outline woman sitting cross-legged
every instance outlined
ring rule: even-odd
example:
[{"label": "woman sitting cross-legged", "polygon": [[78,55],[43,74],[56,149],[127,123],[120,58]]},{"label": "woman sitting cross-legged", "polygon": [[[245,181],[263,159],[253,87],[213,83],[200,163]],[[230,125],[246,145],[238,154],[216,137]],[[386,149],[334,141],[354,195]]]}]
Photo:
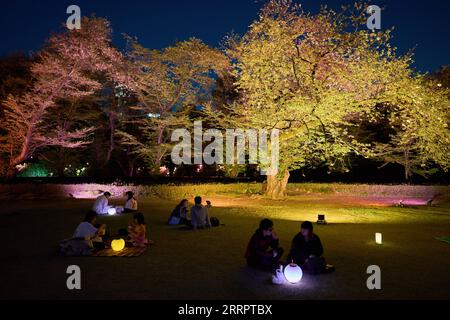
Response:
[{"label": "woman sitting cross-legged", "polygon": [[128,233],[129,239],[132,244],[137,247],[141,247],[155,243],[151,240],[147,239],[147,233],[145,221],[144,217],[142,213],[139,212],[134,214],[133,219],[128,226]]},{"label": "woman sitting cross-legged", "polygon": [[138,208],[138,203],[133,192],[132,191],[128,191],[127,193],[126,191],[127,198],[126,202],[124,206],[124,213],[133,213],[137,212]]}]

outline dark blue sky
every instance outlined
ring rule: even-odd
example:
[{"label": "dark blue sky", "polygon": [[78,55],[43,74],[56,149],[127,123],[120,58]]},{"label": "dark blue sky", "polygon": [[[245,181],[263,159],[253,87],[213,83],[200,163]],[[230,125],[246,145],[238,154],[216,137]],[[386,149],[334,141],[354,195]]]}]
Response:
[{"label": "dark blue sky", "polygon": [[[232,31],[242,34],[250,23],[256,18],[262,2],[253,0],[132,0],[121,1],[103,0],[13,1],[2,2],[0,6],[0,36],[1,40],[0,55],[16,51],[28,52],[38,50],[51,31],[56,31],[67,18],[66,9],[68,5],[76,4],[81,7],[82,15],[90,15],[94,13],[98,16],[108,18],[112,23],[116,43],[120,46],[122,33],[136,36],[143,45],[150,48],[161,48],[193,36],[198,37],[210,45],[217,46],[226,34]],[[394,43],[403,53],[415,47],[416,69],[423,71],[432,71],[445,64],[450,64],[450,0],[407,1],[401,0],[376,0],[371,3],[387,8],[382,12],[382,28],[395,26]],[[354,1],[322,0],[305,0],[300,2],[306,11],[316,12],[321,4],[326,4],[337,10],[342,4]]]}]

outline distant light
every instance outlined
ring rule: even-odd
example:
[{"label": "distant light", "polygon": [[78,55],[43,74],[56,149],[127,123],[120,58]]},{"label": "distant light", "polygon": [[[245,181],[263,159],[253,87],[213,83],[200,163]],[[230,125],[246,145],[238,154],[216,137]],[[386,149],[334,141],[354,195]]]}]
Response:
[{"label": "distant light", "polygon": [[284,274],[287,281],[293,284],[300,282],[303,276],[303,274],[302,269],[296,264],[292,263],[288,265],[287,265],[284,270]]},{"label": "distant light", "polygon": [[19,172],[24,170],[26,169],[28,165],[25,163],[21,164],[16,165],[16,167],[15,167]]},{"label": "distant light", "polygon": [[323,214],[319,214],[318,217],[317,224],[327,224],[325,217],[325,215]]},{"label": "distant light", "polygon": [[160,170],[160,174],[164,174],[168,175],[170,174],[169,169],[165,166],[161,166],[159,170]]},{"label": "distant light", "polygon": [[149,118],[160,118],[161,116],[160,114],[156,113],[148,113],[147,116]]},{"label": "distant light", "polygon": [[375,240],[377,244],[381,245],[382,243],[382,233],[376,233],[375,236]]},{"label": "distant light", "polygon": [[109,208],[107,212],[108,212],[108,215],[115,215],[117,212],[115,208]]}]

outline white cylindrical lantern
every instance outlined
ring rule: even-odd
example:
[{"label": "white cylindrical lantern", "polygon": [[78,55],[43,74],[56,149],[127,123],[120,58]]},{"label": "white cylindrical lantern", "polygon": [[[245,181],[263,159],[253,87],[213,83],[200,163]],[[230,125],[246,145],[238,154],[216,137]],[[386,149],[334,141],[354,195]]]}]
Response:
[{"label": "white cylindrical lantern", "polygon": [[301,281],[303,274],[302,269],[297,264],[293,263],[291,263],[284,268],[284,275],[287,281],[293,284],[297,283],[300,281]]},{"label": "white cylindrical lantern", "polygon": [[377,244],[381,245],[382,243],[382,233],[376,233],[375,236],[375,240]]},{"label": "white cylindrical lantern", "polygon": [[114,208],[110,208],[107,210],[109,216],[110,215],[115,215],[116,213],[116,209]]}]

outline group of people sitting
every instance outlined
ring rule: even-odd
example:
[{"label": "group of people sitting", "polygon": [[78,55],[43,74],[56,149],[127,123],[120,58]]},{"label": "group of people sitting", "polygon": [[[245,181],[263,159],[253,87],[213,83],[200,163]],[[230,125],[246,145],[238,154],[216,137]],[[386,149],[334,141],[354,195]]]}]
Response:
[{"label": "group of people sitting", "polygon": [[[65,240],[60,243],[60,252],[65,255],[88,255],[94,250],[100,250],[106,248],[111,242],[113,237],[108,233],[106,224],[97,224],[97,217],[100,215],[108,214],[107,210],[115,207],[109,205],[109,199],[112,193],[105,192],[95,200],[93,207],[85,216],[83,221],[77,227],[71,239]],[[153,243],[153,241],[148,239],[147,234],[147,229],[143,213],[137,211],[138,208],[137,201],[132,191],[126,192],[127,198],[125,205],[120,212],[127,213],[133,213],[132,219],[128,223],[128,228],[119,230],[119,236],[126,238],[127,246],[143,247]]]},{"label": "group of people sitting", "polygon": [[[110,192],[106,192],[95,200],[92,210],[87,213],[83,221],[79,224],[74,233],[73,238],[62,243],[62,249],[68,251],[73,255],[85,255],[96,249],[104,249],[113,238],[108,234],[106,224],[97,224],[97,215],[102,214],[107,214],[109,209],[114,207],[109,205]],[[245,255],[248,266],[271,272],[278,268],[280,264],[286,264],[281,262],[284,251],[279,244],[279,238],[275,231],[273,221],[264,218],[249,241]],[[313,223],[306,221],[301,224],[300,232],[293,238],[290,250],[287,256],[287,263],[294,263],[301,266],[307,272],[315,274],[333,271],[334,267],[326,264],[323,254],[324,250],[320,238],[313,231]],[[168,220],[168,225],[184,225],[195,230],[219,225],[217,218],[210,218],[209,210],[212,206],[210,201],[206,201],[206,205],[202,205],[202,197],[198,196],[194,200],[194,205],[190,210],[190,219],[188,219],[188,200],[184,199],[174,208]],[[134,214],[128,224],[128,228],[119,230],[119,236],[126,237],[128,245],[141,247],[154,243],[147,238],[147,228],[145,222],[144,215],[138,211],[138,204],[133,192],[127,191],[127,199],[122,212]]]},{"label": "group of people sitting", "polygon": [[[320,238],[313,231],[313,223],[306,221],[301,224],[300,232],[293,238],[290,250],[287,256],[287,263],[294,263],[302,267],[303,270],[312,274],[319,274],[334,271],[334,267],[327,264],[323,256],[323,247]],[[279,239],[274,229],[274,225],[272,221],[268,219],[264,219],[260,223],[259,227],[253,235],[250,240],[246,250],[245,257],[249,266],[262,270],[272,272],[281,265],[286,264],[280,261],[285,251],[279,245]]]},{"label": "group of people sitting", "polygon": [[[109,204],[109,200],[112,196],[110,192],[105,192],[96,198],[93,205],[92,210],[87,213],[84,219],[77,227],[71,239],[65,240],[60,243],[60,250],[63,255],[88,255],[94,250],[100,250],[106,248],[113,238],[108,232],[106,224],[97,224],[97,216],[110,214],[109,210],[114,209],[116,213],[132,213],[133,217],[128,224],[128,229],[119,229],[118,236],[125,238],[128,246],[135,246],[140,247],[155,243],[148,239],[144,215],[138,211],[138,203],[133,191],[126,192],[127,199],[123,207],[115,207]],[[202,205],[202,198],[198,196],[194,199],[195,204],[190,211],[190,219],[188,219],[188,200],[184,199],[175,207],[170,216],[168,222],[169,225],[185,225],[194,230],[213,227],[219,224],[217,218],[210,218],[208,210],[211,208],[211,202],[206,200],[206,205]]]},{"label": "group of people sitting", "polygon": [[215,222],[216,218],[210,218],[209,214],[209,210],[212,206],[210,201],[206,201],[206,205],[204,207],[202,204],[202,197],[198,196],[194,198],[194,205],[190,211],[190,221],[188,218],[188,200],[184,199],[175,207],[170,216],[168,220],[168,225],[185,225],[192,228],[194,230],[206,228],[210,228],[215,225],[214,220]]}]

